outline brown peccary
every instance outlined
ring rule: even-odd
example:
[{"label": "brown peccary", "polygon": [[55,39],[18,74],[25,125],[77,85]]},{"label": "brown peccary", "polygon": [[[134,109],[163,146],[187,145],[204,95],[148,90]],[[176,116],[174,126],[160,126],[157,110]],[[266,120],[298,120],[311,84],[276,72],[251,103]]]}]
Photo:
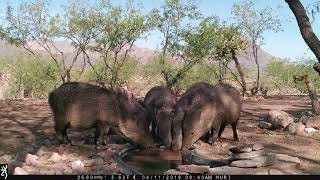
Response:
[{"label": "brown peccary", "polygon": [[151,88],[146,95],[144,99],[144,105],[146,108],[148,112],[148,118],[152,125],[152,134],[155,139],[160,139],[160,140],[169,150],[171,147],[172,138],[171,129],[174,114],[173,110],[176,102],[175,97],[171,91],[167,88],[162,86],[157,86],[152,88]]},{"label": "brown peccary", "polygon": [[[193,143],[206,134],[211,131],[212,141],[216,141],[221,135],[224,129],[227,124],[232,124],[234,140],[238,140],[236,129],[237,123],[240,116],[240,108],[241,104],[240,97],[240,93],[235,88],[230,85],[221,83],[213,87],[209,84],[205,83],[197,83],[190,88],[181,98],[178,102],[176,112],[177,110],[176,118],[180,118],[174,120],[181,121],[182,133],[182,148],[189,148]],[[176,148],[180,148],[177,145]],[[176,141],[179,142],[180,140]]]},{"label": "brown peccary", "polygon": [[137,144],[140,144],[148,146],[154,144],[149,129],[149,125],[146,116],[146,112],[143,106],[136,102],[130,99],[124,94],[120,92],[100,87],[86,83],[74,82],[64,84],[49,94],[49,104],[53,112],[55,124],[54,126],[58,140],[62,143],[70,142],[67,135],[67,129],[71,127],[79,129],[85,129],[96,128],[95,140],[97,149],[103,148],[107,140],[105,138],[110,128],[118,134]]}]

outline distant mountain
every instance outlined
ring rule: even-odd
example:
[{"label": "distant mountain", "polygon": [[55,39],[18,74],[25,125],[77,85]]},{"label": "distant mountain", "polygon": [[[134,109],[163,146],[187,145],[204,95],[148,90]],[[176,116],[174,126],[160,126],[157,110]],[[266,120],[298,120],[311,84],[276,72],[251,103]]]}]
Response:
[{"label": "distant mountain", "polygon": [[[145,48],[141,48],[134,45],[130,51],[129,56],[139,59],[142,62],[146,62],[155,55],[156,51],[151,49]],[[252,52],[252,48],[248,48],[244,51],[240,52],[237,56],[241,65],[245,68],[251,70],[255,70],[256,66]],[[10,58],[14,57],[18,53],[26,51],[22,48],[19,48],[9,45],[3,41],[0,41],[0,59],[5,58]],[[75,50],[69,42],[65,41],[58,41],[53,44],[59,49],[63,51],[64,56],[66,60],[66,64],[71,64],[73,58],[75,53]],[[260,48],[259,47],[258,53],[260,65],[262,70],[266,68],[267,64],[270,63],[273,58],[273,56],[267,52]],[[34,42],[30,42],[29,45],[37,54],[48,56],[48,53],[40,46]],[[99,54],[90,52],[89,55],[93,64],[99,59]],[[75,65],[77,67],[83,66],[83,62],[80,56]],[[59,52],[54,50],[53,54],[59,57]],[[234,63],[230,63],[230,67],[234,67]]]}]

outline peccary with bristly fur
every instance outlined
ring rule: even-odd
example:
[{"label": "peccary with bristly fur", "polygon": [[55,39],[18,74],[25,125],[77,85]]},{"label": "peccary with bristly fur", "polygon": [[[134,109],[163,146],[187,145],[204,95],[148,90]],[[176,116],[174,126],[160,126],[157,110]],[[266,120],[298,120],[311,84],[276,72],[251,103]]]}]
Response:
[{"label": "peccary with bristly fur", "polygon": [[176,115],[174,120],[172,149],[175,150],[183,148],[188,148],[201,137],[211,131],[212,140],[215,141],[220,137],[226,125],[231,123],[234,135],[234,140],[238,140],[236,129],[237,124],[240,114],[241,100],[239,91],[230,85],[221,83],[215,86],[202,82],[194,85],[182,95],[176,106]]},{"label": "peccary with bristly fur", "polygon": [[144,104],[148,112],[148,118],[152,125],[152,135],[157,139],[159,139],[169,150],[171,147],[172,137],[171,132],[172,124],[174,113],[174,107],[176,102],[175,97],[172,92],[168,88],[161,86],[157,86],[152,88],[151,88],[146,95],[144,99]]},{"label": "peccary with bristly fur", "polygon": [[62,143],[70,142],[67,135],[67,129],[70,127],[80,129],[85,129],[96,128],[96,147],[99,148],[104,147],[101,145],[106,145],[106,140],[105,138],[110,128],[118,134],[137,144],[147,145],[152,145],[153,141],[149,129],[149,125],[146,116],[146,112],[143,106],[137,102],[127,97],[127,95],[122,92],[100,87],[86,83],[74,82],[70,82],[62,85],[58,88],[50,93],[48,102],[53,112],[55,124],[55,129],[58,140]]}]

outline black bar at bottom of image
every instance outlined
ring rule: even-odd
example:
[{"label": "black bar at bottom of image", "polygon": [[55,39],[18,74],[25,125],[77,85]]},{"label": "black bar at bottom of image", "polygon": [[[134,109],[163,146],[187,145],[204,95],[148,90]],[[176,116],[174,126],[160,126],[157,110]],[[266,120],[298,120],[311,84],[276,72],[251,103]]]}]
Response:
[{"label": "black bar at bottom of image", "polygon": [[[275,180],[279,179],[280,180],[288,179],[303,178],[303,180],[319,180],[320,176],[314,175],[257,175],[210,175],[201,174],[197,175],[11,175],[7,176],[6,180],[13,180],[17,179],[18,180],[22,179],[43,180],[57,180],[55,179],[64,180],[103,180],[239,180],[244,179],[246,180],[255,179],[264,180],[262,179],[271,180],[269,179]],[[5,179],[4,177],[0,177],[0,180]]]}]

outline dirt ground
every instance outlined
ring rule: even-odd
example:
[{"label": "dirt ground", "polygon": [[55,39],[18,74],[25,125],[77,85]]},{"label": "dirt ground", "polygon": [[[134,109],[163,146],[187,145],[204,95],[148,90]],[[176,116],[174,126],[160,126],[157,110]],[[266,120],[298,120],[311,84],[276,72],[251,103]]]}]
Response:
[{"label": "dirt ground", "polygon": [[[76,172],[69,168],[72,161],[79,159],[84,161],[94,158],[101,158],[105,161],[102,163],[105,168],[91,167],[92,171],[86,173],[110,173],[119,172],[111,157],[114,152],[124,145],[111,144],[107,150],[103,151],[95,151],[93,141],[93,132],[84,133],[80,132],[81,136],[89,136],[88,140],[83,144],[78,132],[72,132],[71,139],[75,139],[80,145],[76,146],[64,146],[58,145],[54,137],[53,122],[52,115],[46,100],[0,100],[0,163],[13,162],[22,157],[24,153],[36,154],[39,158],[36,165],[28,165],[24,164],[30,173],[72,174]],[[312,174],[320,174],[320,134],[318,130],[315,134],[303,136],[292,135],[282,130],[268,130],[260,129],[257,125],[263,118],[269,110],[274,109],[283,110],[298,118],[302,111],[310,110],[311,106],[310,102],[307,96],[273,96],[257,101],[251,101],[247,100],[243,102],[241,118],[238,127],[239,143],[232,141],[232,132],[231,127],[227,126],[222,136],[222,140],[218,144],[212,145],[200,142],[195,143],[199,153],[211,159],[226,159],[229,155],[229,148],[236,145],[255,142],[264,144],[266,151],[270,152],[286,154],[298,157],[304,162],[301,167],[305,173]],[[53,152],[57,152],[61,157],[62,161],[70,163],[65,168],[58,171],[52,172],[52,168],[61,165],[61,162],[47,162]],[[31,168],[34,166],[38,168]]]},{"label": "dirt ground", "polygon": [[320,174],[320,135],[319,131],[311,135],[307,134],[304,136],[290,134],[282,130],[272,130],[260,129],[258,126],[258,122],[264,119],[268,111],[273,109],[282,110],[290,114],[296,118],[300,117],[301,112],[311,110],[311,104],[308,96],[274,96],[272,97],[268,97],[262,100],[254,101],[243,101],[241,116],[238,127],[238,135],[241,141],[237,142],[232,142],[233,136],[231,126],[227,126],[224,132],[223,131],[221,142],[215,145],[211,145],[197,141],[196,146],[200,154],[211,159],[219,160],[226,160],[231,153],[228,149],[234,146],[238,145],[254,143],[260,143],[264,145],[267,152],[285,154],[297,157],[303,162],[300,168],[304,173],[311,174]]}]

